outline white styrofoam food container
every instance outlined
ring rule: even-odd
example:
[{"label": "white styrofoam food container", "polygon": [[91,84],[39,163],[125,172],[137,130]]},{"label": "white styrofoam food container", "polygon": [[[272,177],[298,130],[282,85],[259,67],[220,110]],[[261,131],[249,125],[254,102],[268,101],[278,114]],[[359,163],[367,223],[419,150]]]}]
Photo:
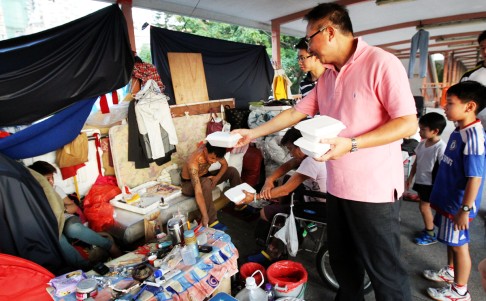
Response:
[{"label": "white styrofoam food container", "polygon": [[248,184],[247,183],[243,183],[239,185],[229,189],[225,192],[224,191],[225,196],[229,198],[232,202],[237,203],[241,202],[245,197],[246,196],[243,190],[252,193],[256,193],[256,190]]},{"label": "white styrofoam food container", "polygon": [[218,131],[210,134],[206,137],[206,141],[208,141],[212,146],[219,147],[224,147],[229,148],[234,147],[237,143],[242,137],[240,134],[232,134],[225,132]]},{"label": "white styrofoam food container", "polygon": [[294,127],[300,131],[303,137],[312,142],[320,142],[320,139],[325,138],[333,138],[337,136],[346,126],[340,121],[331,117],[322,115],[298,123],[298,124]]},{"label": "white styrofoam food container", "polygon": [[324,144],[317,142],[312,142],[308,140],[303,137],[302,137],[298,139],[293,143],[297,146],[302,150],[302,152],[310,157],[314,158],[318,158],[325,154],[330,148],[330,144]]}]

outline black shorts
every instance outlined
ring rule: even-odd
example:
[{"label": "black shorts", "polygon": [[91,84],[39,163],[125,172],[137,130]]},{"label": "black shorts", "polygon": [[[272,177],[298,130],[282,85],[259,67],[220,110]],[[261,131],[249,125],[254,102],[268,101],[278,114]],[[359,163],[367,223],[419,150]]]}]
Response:
[{"label": "black shorts", "polygon": [[416,184],[416,182],[413,186],[413,190],[415,190],[418,194],[420,198],[420,200],[426,202],[430,202],[430,197],[432,189],[432,185]]}]

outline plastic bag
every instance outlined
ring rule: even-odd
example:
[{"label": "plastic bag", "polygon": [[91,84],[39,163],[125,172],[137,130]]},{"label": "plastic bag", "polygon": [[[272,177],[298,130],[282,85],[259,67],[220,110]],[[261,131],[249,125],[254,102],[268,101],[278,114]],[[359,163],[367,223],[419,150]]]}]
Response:
[{"label": "plastic bag", "polygon": [[[291,292],[306,283],[308,279],[308,275],[307,271],[301,263],[296,262],[288,260],[281,260],[270,265],[267,270],[267,279],[274,287],[278,287],[282,288],[286,287],[286,293]],[[279,290],[276,288],[277,292]]]},{"label": "plastic bag", "polygon": [[290,213],[286,220],[285,224],[280,230],[275,233],[275,237],[281,240],[287,247],[288,254],[295,257],[298,251],[299,246],[298,237],[295,220],[293,212],[293,193],[291,197]]},{"label": "plastic bag", "polygon": [[84,213],[89,222],[90,228],[97,232],[104,231],[104,227],[114,224],[114,207],[108,202],[116,196],[121,193],[120,188],[116,185],[116,181],[113,176],[102,176],[100,175],[87,194],[83,202],[84,208]]}]

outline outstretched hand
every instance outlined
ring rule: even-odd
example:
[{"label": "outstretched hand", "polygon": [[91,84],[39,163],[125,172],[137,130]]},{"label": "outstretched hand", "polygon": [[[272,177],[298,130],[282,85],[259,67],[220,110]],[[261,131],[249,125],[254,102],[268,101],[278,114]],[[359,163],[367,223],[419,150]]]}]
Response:
[{"label": "outstretched hand", "polygon": [[320,143],[330,144],[330,150],[320,157],[314,159],[318,161],[323,162],[330,160],[335,160],[340,158],[350,152],[352,146],[350,138],[338,137],[334,138],[329,138],[321,139]]},{"label": "outstretched hand", "polygon": [[252,138],[250,129],[236,129],[232,131],[231,130],[231,134],[240,134],[242,137],[234,147],[236,148],[239,147],[249,144],[253,138]]}]

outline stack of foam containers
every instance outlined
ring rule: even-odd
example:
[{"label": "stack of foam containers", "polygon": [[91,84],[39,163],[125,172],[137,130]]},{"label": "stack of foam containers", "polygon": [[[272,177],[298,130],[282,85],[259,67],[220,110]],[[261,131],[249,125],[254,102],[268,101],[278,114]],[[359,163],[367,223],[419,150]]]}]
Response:
[{"label": "stack of foam containers", "polygon": [[335,138],[342,130],[346,128],[342,122],[338,120],[328,116],[321,115],[301,122],[294,127],[299,130],[303,136],[294,142],[295,145],[300,147],[301,150],[307,155],[314,158],[318,158],[325,154],[330,148],[329,144],[320,143],[321,139],[326,138]]}]

